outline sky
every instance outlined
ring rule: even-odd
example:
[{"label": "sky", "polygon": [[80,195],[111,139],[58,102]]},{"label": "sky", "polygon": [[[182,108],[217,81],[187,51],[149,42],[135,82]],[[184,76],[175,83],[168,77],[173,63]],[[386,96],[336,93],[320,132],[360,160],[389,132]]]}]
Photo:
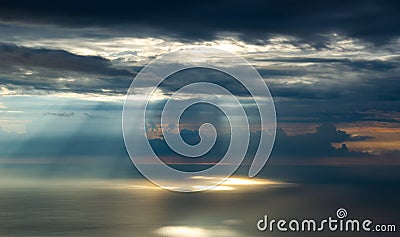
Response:
[{"label": "sky", "polygon": [[[345,206],[352,215],[371,216],[384,223],[398,221],[400,146],[400,22],[398,1],[296,1],[292,0],[202,1],[78,1],[74,0],[46,1],[2,0],[0,4],[0,235],[7,236],[183,236],[183,232],[198,236],[264,236],[255,230],[256,220],[267,212],[277,216],[300,217],[326,216]],[[154,60],[165,54],[197,46],[210,47],[227,51],[244,59],[257,70],[269,88],[275,108],[277,124],[275,142],[267,164],[254,180],[246,177],[263,131],[254,99],[245,88],[230,75],[211,69],[197,68],[180,71],[168,77],[153,94],[147,108],[145,130],[153,150],[163,162],[176,169],[187,171],[205,170],[222,159],[232,139],[228,118],[218,107],[197,103],[182,114],[179,126],[162,123],[160,117],[165,104],[175,91],[192,83],[201,82],[215,83],[229,90],[243,105],[250,127],[250,142],[243,164],[234,175],[224,183],[206,192],[185,195],[160,189],[146,181],[132,163],[125,146],[122,128],[123,107],[130,85],[141,70]],[[188,159],[170,149],[164,138],[165,134],[180,135],[187,144],[195,145],[201,142],[199,128],[204,122],[213,124],[218,135],[211,150],[197,159]],[[227,107],[235,107],[225,95],[206,91],[198,93]],[[146,95],[146,83],[131,92],[133,104],[141,102]],[[197,95],[185,94],[175,98],[179,103],[191,102]],[[192,176],[199,182],[219,181],[221,177]],[[229,68],[231,60],[222,61],[217,57],[206,59]],[[188,65],[184,58],[178,58],[178,65]],[[271,236],[282,236],[275,232]],[[261,105],[271,102],[267,99]]]},{"label": "sky", "polygon": [[[333,3],[282,1],[219,2],[205,1],[200,4],[187,4],[171,1],[157,4],[116,2],[111,5],[103,2],[41,1],[34,3],[19,1],[3,1],[0,16],[0,61],[0,122],[1,144],[0,155],[4,163],[13,163],[14,158],[34,159],[55,158],[126,156],[121,136],[121,111],[129,85],[140,70],[158,56],[181,48],[193,46],[210,46],[229,51],[244,58],[257,69],[269,87],[274,100],[277,113],[278,129],[276,143],[272,156],[283,157],[382,157],[396,160],[400,149],[399,102],[399,36],[397,11],[400,7],[395,1],[340,1]],[[152,111],[160,111],[170,92],[183,86],[189,80],[204,80],[224,84],[230,91],[244,100],[248,99],[234,81],[209,71],[193,70],[170,78],[157,93]],[[197,139],[196,123],[189,117],[222,117],[210,108],[194,109],[182,128],[187,139]],[[150,139],[157,151],[171,155],[161,140],[158,123],[152,120],[149,124]]]}]

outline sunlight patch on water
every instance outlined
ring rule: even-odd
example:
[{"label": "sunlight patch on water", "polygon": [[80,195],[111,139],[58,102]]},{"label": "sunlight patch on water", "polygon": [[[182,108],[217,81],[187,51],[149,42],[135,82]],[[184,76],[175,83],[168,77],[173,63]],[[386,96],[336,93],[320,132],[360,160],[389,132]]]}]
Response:
[{"label": "sunlight patch on water", "polygon": [[[0,187],[38,187],[43,188],[47,187],[54,188],[65,188],[102,189],[116,189],[130,191],[138,191],[142,190],[147,191],[141,193],[147,193],[160,192],[165,189],[156,185],[145,179],[141,179],[137,178],[133,179],[65,179],[59,178],[51,179],[31,178],[33,179],[13,178],[8,178],[6,179],[0,179]],[[171,182],[169,188],[174,187],[175,190],[182,186],[182,190],[187,192],[199,190],[218,191],[228,192],[231,191],[247,191],[287,186],[293,184],[280,181],[262,178],[250,178],[242,176],[236,176],[228,178],[224,181],[224,177],[215,177],[193,176],[190,181],[186,183],[184,179],[181,183]],[[220,185],[214,186],[215,183],[219,183],[223,181]]]},{"label": "sunlight patch on water", "polygon": [[[293,185],[293,184],[275,180],[258,178],[253,178],[243,177],[237,176],[228,178],[223,182],[220,185],[214,186],[216,180],[219,181],[223,181],[225,178],[219,177],[191,176],[192,181],[196,180],[199,181],[190,186],[185,186],[185,182],[179,183],[171,183],[171,186],[165,188],[170,189],[179,189],[179,187],[182,187],[182,191],[208,190],[211,191],[223,191],[248,190],[262,188],[267,188],[280,187],[289,185]],[[136,179],[134,180],[127,180],[116,185],[115,184],[114,188],[130,190],[150,190],[155,191],[160,190],[164,190],[164,188],[157,186],[152,183],[145,180],[140,180]]]},{"label": "sunlight patch on water", "polygon": [[231,230],[225,227],[207,227],[207,229],[202,227],[188,226],[163,226],[165,227],[158,228],[154,233],[158,235],[158,236],[167,237],[185,237],[189,236],[194,237],[211,237],[215,236],[222,237],[229,237],[242,236],[237,231]]}]

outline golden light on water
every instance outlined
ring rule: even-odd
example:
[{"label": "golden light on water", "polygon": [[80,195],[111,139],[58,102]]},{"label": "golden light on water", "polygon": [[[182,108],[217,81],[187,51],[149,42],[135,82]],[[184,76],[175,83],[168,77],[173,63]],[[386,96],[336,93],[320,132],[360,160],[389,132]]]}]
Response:
[{"label": "golden light on water", "polygon": [[264,179],[252,179],[246,178],[230,177],[232,178],[228,178],[223,184],[228,185],[238,186],[243,185],[273,185],[284,184],[281,182]]},{"label": "golden light on water", "polygon": [[[53,179],[49,180],[39,179],[32,179],[28,180],[24,179],[14,179],[1,182],[0,180],[0,185],[7,186],[27,187],[34,186],[58,187],[63,186],[90,189],[116,189],[130,191],[138,191],[137,193],[145,194],[163,191],[164,188],[158,186],[143,178],[143,179],[136,178],[134,179],[116,179],[112,180],[98,179]],[[275,180],[260,178],[255,178],[251,179],[243,176],[237,176],[231,177],[223,181],[225,179],[221,177],[194,176],[190,178],[197,181],[196,182],[190,181],[191,185],[192,186],[186,187],[185,186],[185,182],[179,183],[171,183],[171,186],[165,188],[176,187],[184,187],[186,191],[196,190],[221,191],[230,191],[253,190],[271,188],[292,185],[289,183]],[[215,186],[216,180],[217,182],[224,181]]]},{"label": "golden light on water", "polygon": [[196,227],[178,226],[165,226],[167,227],[162,227],[157,230],[156,229],[156,234],[158,234],[161,236],[172,236],[181,237],[179,236],[185,237],[183,236],[200,237],[207,236],[207,232],[205,229]]},{"label": "golden light on water", "polygon": [[193,186],[193,189],[196,190],[204,190],[221,191],[231,191],[236,189],[234,187],[219,185],[216,186],[211,187],[209,186]]},{"label": "golden light on water", "polygon": [[[205,181],[209,180],[212,181],[219,180],[223,181],[221,184],[213,187],[210,187],[209,190],[218,191],[228,191],[244,189],[250,189],[258,187],[260,188],[273,187],[285,185],[287,185],[290,183],[287,183],[279,181],[267,179],[256,178],[240,177],[241,176],[230,177],[224,180],[224,178],[218,177],[195,176],[193,176],[192,179],[200,180]],[[200,186],[203,188],[206,186]]]},{"label": "golden light on water", "polygon": [[[223,191],[246,190],[260,188],[269,188],[281,186],[291,184],[280,181],[267,179],[255,178],[251,179],[247,177],[242,177],[238,176],[227,178],[224,182],[224,178],[220,177],[193,176],[192,176],[191,179],[198,180],[198,185],[193,185],[184,189],[187,191],[196,190]],[[142,189],[149,190],[163,190],[163,188],[146,181],[132,180],[134,181],[125,181],[123,185],[118,186],[118,188],[125,189],[138,190]],[[172,186],[177,187],[184,186],[184,183],[177,183]],[[222,181],[220,185],[214,186],[215,181]],[[210,185],[207,184],[209,180]]]},{"label": "golden light on water", "polygon": [[222,237],[230,237],[243,236],[242,234],[228,228],[224,226],[208,226],[207,228],[194,226],[165,226],[155,230],[154,233],[159,236],[168,237],[188,237],[186,236],[195,237],[211,237],[215,236]]}]

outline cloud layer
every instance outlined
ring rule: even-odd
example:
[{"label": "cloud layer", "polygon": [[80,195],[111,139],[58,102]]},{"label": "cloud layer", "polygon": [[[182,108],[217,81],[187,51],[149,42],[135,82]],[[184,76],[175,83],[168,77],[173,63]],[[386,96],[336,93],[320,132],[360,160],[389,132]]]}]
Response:
[{"label": "cloud layer", "polygon": [[256,41],[274,34],[297,36],[303,39],[311,40],[319,44],[321,34],[328,34],[333,32],[367,40],[379,44],[399,36],[399,27],[392,27],[400,24],[398,15],[400,4],[396,1],[337,1],[328,3],[317,1],[295,1],[291,0],[277,1],[237,1],[233,3],[229,1],[205,1],[189,4],[180,1],[139,2],[114,1],[112,4],[98,1],[52,1],[43,0],[34,2],[16,1],[1,2],[0,14],[2,21],[35,24],[52,24],[67,27],[103,27],[111,29],[115,32],[132,34],[133,33],[145,35],[156,34],[190,40],[213,39],[217,36],[225,33],[236,35],[247,41]]}]

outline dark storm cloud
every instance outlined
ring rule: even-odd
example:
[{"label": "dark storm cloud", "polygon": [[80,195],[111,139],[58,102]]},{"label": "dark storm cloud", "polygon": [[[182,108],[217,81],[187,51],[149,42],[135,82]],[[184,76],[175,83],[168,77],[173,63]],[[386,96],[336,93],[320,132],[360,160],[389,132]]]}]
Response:
[{"label": "dark storm cloud", "polygon": [[160,84],[159,88],[163,90],[165,93],[169,93],[174,92],[179,89],[183,87],[192,83],[201,82],[208,82],[213,83],[225,88],[235,95],[240,96],[249,96],[249,93],[245,87],[237,80],[233,77],[226,73],[212,69],[204,68],[192,68],[180,71],[168,77]]},{"label": "dark storm cloud", "polygon": [[[327,122],[332,123],[365,121],[388,122],[400,122],[394,118],[385,118],[373,116],[377,113],[370,110],[385,111],[397,111],[400,106],[400,99],[398,77],[400,63],[398,58],[394,57],[386,60],[366,59],[361,60],[320,58],[285,58],[281,65],[275,65],[257,69],[266,80],[275,102],[279,122],[323,123]],[[248,107],[254,107],[254,101],[250,100],[248,92],[233,78],[225,74],[205,69],[191,69],[182,71],[171,76],[161,84],[160,88],[168,95],[180,88],[188,84],[200,81],[205,81],[218,84],[229,90],[233,94],[242,98],[242,103],[247,103]],[[165,104],[164,99],[150,104],[149,110],[160,112]],[[291,62],[307,63],[312,62],[316,65],[290,65]],[[281,62],[282,58],[272,59]],[[255,116],[255,110],[249,113]]]},{"label": "dark storm cloud", "polygon": [[310,122],[314,123],[329,122],[335,123],[340,122],[370,121],[387,122],[400,122],[394,118],[379,118],[368,112],[372,110],[383,111],[398,111],[400,104],[400,96],[398,92],[400,90],[399,77],[400,61],[398,57],[391,57],[384,60],[373,59],[321,58],[295,58],[273,58],[268,60],[279,64],[259,69],[261,73],[266,80],[276,103],[277,112],[281,122],[290,122],[296,116],[299,120],[295,122]]},{"label": "dark storm cloud", "polygon": [[367,69],[367,70],[382,71],[393,69],[399,66],[400,57],[393,57],[389,60],[384,60],[386,61],[381,60],[371,59],[372,60],[364,59],[338,58],[326,58],[304,57],[276,57],[274,58],[258,59],[253,61],[273,62],[292,63],[309,63],[332,64],[337,64],[353,68],[356,70]]},{"label": "dark storm cloud", "polygon": [[[302,157],[310,158],[311,157],[354,157],[371,156],[367,153],[363,152],[350,152],[344,142],[349,141],[360,141],[370,139],[373,137],[363,136],[352,136],[344,131],[339,130],[332,124],[324,124],[316,128],[317,132],[290,136],[286,134],[284,130],[280,129],[277,131],[276,141],[272,155],[287,157],[291,158]],[[341,148],[335,148],[331,143],[343,143]]]},{"label": "dark storm cloud", "polygon": [[[396,91],[400,89],[397,80],[397,76],[400,72],[400,57],[393,57],[384,60],[374,59],[357,59],[342,57],[335,58],[297,57],[273,57],[257,61],[270,62],[277,62],[273,65],[258,66],[257,69],[263,78],[265,78],[274,98],[282,98],[298,100],[308,103],[306,100],[330,100],[331,106],[336,108],[343,102],[355,102],[366,101],[375,102],[399,99],[399,95]],[[200,81],[214,83],[224,87],[235,95],[239,96],[248,97],[249,93],[238,81],[227,74],[217,71],[200,68],[195,68],[181,71],[168,77],[160,86],[164,93],[171,93],[186,85]],[[291,101],[291,103],[297,103],[300,101]],[[332,103],[332,101],[338,101],[338,104]]]},{"label": "dark storm cloud", "polygon": [[370,100],[365,99],[365,97],[360,98],[354,97],[336,99],[306,99],[276,100],[275,105],[279,123],[310,123],[315,124],[328,122],[327,123],[359,122],[368,121],[390,123],[399,123],[400,120],[394,115],[383,117],[378,115],[385,111],[389,113],[399,111],[400,105],[398,100],[389,101],[376,99]]},{"label": "dark storm cloud", "polygon": [[78,55],[62,50],[58,50],[18,46],[14,44],[0,43],[0,77],[3,85],[15,94],[30,94],[34,90],[44,93],[55,91],[62,92],[88,93],[117,94],[125,93],[134,75],[133,71],[130,72],[126,69],[115,67],[111,61],[97,56],[84,56]]},{"label": "dark storm cloud", "polygon": [[[269,86],[272,96],[276,98],[281,97],[281,98],[300,99],[304,103],[313,103],[305,100],[319,100],[321,104],[325,102],[322,100],[329,100],[331,104],[330,106],[336,108],[345,108],[350,104],[343,104],[347,102],[351,104],[358,103],[361,109],[377,109],[375,105],[378,104],[392,102],[396,104],[400,98],[399,92],[400,87],[397,76],[388,76],[378,75],[376,76],[362,79],[356,78],[342,78],[337,80],[334,78],[315,78],[319,80],[310,84],[304,83],[284,83],[269,81]],[[292,80],[296,80],[295,76]]]},{"label": "dark storm cloud", "polygon": [[199,2],[165,1],[153,2],[115,1],[111,2],[95,1],[43,1],[2,1],[0,8],[0,19],[4,21],[13,21],[27,23],[53,24],[71,27],[100,26],[118,31],[117,27],[123,29],[120,33],[130,29],[132,33],[145,32],[162,34],[186,40],[212,39],[219,33],[229,32],[237,35],[243,39],[256,42],[272,34],[279,34],[299,36],[304,39],[319,41],[319,34],[334,32],[371,41],[377,43],[382,43],[399,36],[400,16],[399,18],[400,4],[396,1],[316,1],[296,1],[292,0],[274,1],[203,1]]},{"label": "dark storm cloud", "polygon": [[33,48],[18,46],[13,44],[1,43],[0,41],[0,59],[1,63],[0,68],[3,70],[15,67],[32,68],[42,68],[46,69],[84,73],[111,76],[132,76],[132,74],[125,70],[114,68],[112,64],[109,60],[95,56],[81,56],[62,50],[55,50],[40,48]]},{"label": "dark storm cloud", "polygon": [[[367,108],[358,108],[352,104],[348,106],[342,106],[342,112],[337,108],[331,108],[325,103],[320,103],[319,106],[315,105],[316,108],[311,111],[304,107],[310,106],[314,106],[304,102],[303,107],[295,109],[293,105],[291,108],[290,105],[286,106],[288,104],[282,104],[278,107],[279,115],[280,115],[279,122],[284,123],[293,123],[291,122],[300,123],[341,123],[346,122],[344,123],[371,121],[375,122],[392,123],[399,123],[400,121],[395,118],[384,118],[375,116],[382,111],[376,112],[360,112],[354,110],[362,110]],[[283,107],[288,107],[282,111],[280,108]],[[390,109],[386,108],[380,108],[383,109]]]}]

